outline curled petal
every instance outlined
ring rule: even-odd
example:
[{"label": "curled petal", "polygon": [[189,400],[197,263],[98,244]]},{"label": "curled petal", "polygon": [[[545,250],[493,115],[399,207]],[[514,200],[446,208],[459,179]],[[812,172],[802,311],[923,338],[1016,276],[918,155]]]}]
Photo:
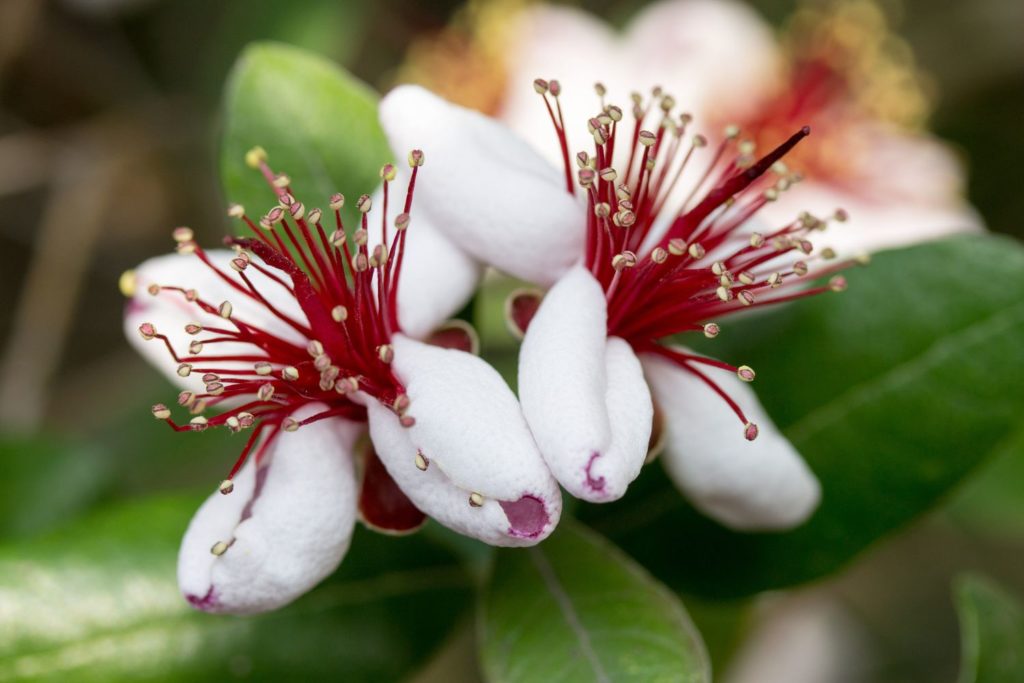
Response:
[{"label": "curled petal", "polygon": [[422,187],[417,185],[416,207],[426,214],[434,226],[475,258],[522,279],[548,286],[577,259],[584,245],[585,207],[567,192],[562,173],[542,159],[506,127],[480,114],[451,104],[417,86],[399,86],[381,100],[380,118],[394,152],[404,157],[412,147],[422,147],[427,161]]},{"label": "curled petal", "polygon": [[[177,385],[194,390],[203,386],[199,377],[180,377],[176,370],[179,364],[159,339],[144,340],[139,333],[139,326],[144,323],[151,323],[157,332],[167,336],[179,357],[188,362],[190,341],[201,340],[205,335],[191,336],[185,332],[185,326],[193,322],[208,326],[233,328],[231,323],[218,315],[206,313],[179,291],[163,289],[154,295],[148,291],[151,286],[172,286],[195,291],[201,299],[216,308],[226,300],[232,305],[232,318],[240,320],[294,343],[305,345],[306,339],[285,321],[275,315],[262,303],[229,285],[195,255],[174,254],[150,258],[134,270],[134,291],[125,308],[124,329],[128,340],[142,355]],[[279,312],[302,325],[306,325],[306,319],[294,297],[280,285],[253,268],[248,268],[244,273],[259,291]],[[212,250],[205,253],[210,261],[233,282],[244,284],[229,264],[237,254],[227,250]],[[258,349],[249,345],[226,342],[208,348],[220,356],[258,353]],[[221,363],[221,367],[242,367],[236,363]]]},{"label": "curled petal", "polygon": [[629,345],[620,338],[607,338],[605,296],[599,284],[586,269],[577,265],[548,293],[529,326],[520,352],[519,385],[523,409],[543,457],[560,483],[576,497],[601,503],[620,498],[642,467],[648,450],[653,414],[651,398],[639,362]]},{"label": "curled petal", "polygon": [[[356,516],[356,486],[351,450],[360,429],[356,424],[335,418],[311,423],[292,433],[279,433],[260,464],[250,459],[234,481],[234,490],[229,494],[213,493],[194,516],[182,541],[178,563],[178,579],[182,593],[193,606],[204,611],[241,614],[261,612],[281,607],[307,592],[337,567],[349,546]],[[293,416],[298,420],[318,412],[317,406],[307,406]]]},{"label": "curled petal", "polygon": [[715,382],[734,399],[751,421],[758,425],[759,433],[755,440],[747,441],[733,411],[697,377],[665,359],[644,355],[643,365],[652,391],[664,415],[667,444],[662,459],[671,478],[698,509],[722,523],[736,530],[772,530],[790,528],[806,520],[820,501],[820,484],[798,453],[772,422],[749,386],[732,375],[714,376]]},{"label": "curled petal", "polygon": [[415,418],[415,425],[403,429],[396,415],[373,400],[366,401],[375,450],[392,477],[417,507],[449,527],[495,545],[530,545],[544,539],[556,526],[562,509],[559,489],[537,450],[514,395],[494,369],[480,359],[460,351],[435,347],[398,335],[394,339],[394,370],[405,386],[410,400],[409,414]]},{"label": "curled petal", "polygon": [[[418,185],[409,225],[406,229],[405,245],[398,291],[398,317],[403,330],[412,337],[421,339],[461,309],[473,294],[483,269],[473,258],[457,246],[433,225],[427,212],[419,210],[419,198],[426,184]],[[403,173],[391,189],[389,213],[394,215],[401,211],[401,202],[404,202],[406,181]],[[381,232],[378,225],[370,230],[370,252],[380,242]],[[373,206],[382,206],[382,193],[379,189],[373,199]],[[389,241],[395,237],[395,230],[389,224]]]}]

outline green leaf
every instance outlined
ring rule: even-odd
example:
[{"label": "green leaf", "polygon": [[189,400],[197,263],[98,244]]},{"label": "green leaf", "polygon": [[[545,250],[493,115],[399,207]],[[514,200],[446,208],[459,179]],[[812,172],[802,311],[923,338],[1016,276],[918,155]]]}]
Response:
[{"label": "green leaf", "polygon": [[0,541],[10,537],[22,537],[50,529],[58,523],[90,506],[106,493],[111,477],[112,464],[103,458],[96,448],[69,442],[63,442],[41,437],[5,437],[0,437],[0,460],[4,468],[0,483]]},{"label": "green leaf", "polygon": [[678,599],[604,539],[566,520],[552,537],[534,548],[497,551],[493,575],[481,598],[480,615],[482,662],[487,680],[505,683],[545,681],[553,683],[587,682],[645,683],[710,681],[710,666],[700,637]]},{"label": "green leaf", "polygon": [[1019,683],[1024,680],[1024,610],[1018,601],[993,582],[981,576],[967,575],[959,579],[954,586],[955,600],[961,626],[961,665],[959,683]]},{"label": "green leaf", "polygon": [[470,581],[451,554],[420,535],[397,539],[359,530],[340,570],[317,589],[285,609],[256,617],[242,618],[204,614],[192,610],[178,594],[175,577],[177,545],[198,500],[190,497],[152,499],[103,511],[47,537],[0,548],[0,680],[6,681],[221,681],[243,675],[254,680],[328,680],[395,681],[419,665],[446,636],[470,602]]},{"label": "green leaf", "polygon": [[[675,589],[711,596],[736,596],[811,580],[834,571],[877,540],[935,505],[955,484],[1024,425],[1024,398],[1017,369],[1024,366],[1024,248],[1007,238],[971,236],[880,254],[869,267],[849,272],[850,288],[841,295],[826,295],[728,325],[707,350],[736,364],[748,363],[758,370],[757,388],[767,410],[812,466],[824,486],[822,505],[806,525],[785,534],[741,534],[730,532],[695,513],[658,470],[650,468],[621,502],[608,506],[589,506],[582,514]],[[687,560],[679,562],[678,547],[685,547]]]},{"label": "green leaf", "polygon": [[372,192],[379,183],[379,168],[393,158],[377,119],[377,95],[367,86],[328,60],[296,48],[270,42],[251,44],[240,57],[231,74],[225,93],[225,126],[221,164],[222,179],[228,200],[243,204],[252,218],[259,217],[275,204],[275,197],[260,173],[245,164],[245,153],[256,145],[267,150],[270,167],[291,177],[294,195],[308,206],[325,208],[330,195],[338,191],[346,195],[350,212],[359,194]]}]

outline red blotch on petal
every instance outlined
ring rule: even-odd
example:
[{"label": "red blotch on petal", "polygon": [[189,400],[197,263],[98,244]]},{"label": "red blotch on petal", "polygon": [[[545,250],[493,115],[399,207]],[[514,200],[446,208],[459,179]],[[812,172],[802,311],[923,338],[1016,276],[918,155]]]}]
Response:
[{"label": "red blotch on petal", "polygon": [[426,515],[414,505],[394,481],[373,450],[372,446],[368,446],[366,456],[361,490],[359,500],[359,510],[361,519],[366,526],[376,531],[389,534],[405,534],[413,532],[420,528],[426,521]]}]

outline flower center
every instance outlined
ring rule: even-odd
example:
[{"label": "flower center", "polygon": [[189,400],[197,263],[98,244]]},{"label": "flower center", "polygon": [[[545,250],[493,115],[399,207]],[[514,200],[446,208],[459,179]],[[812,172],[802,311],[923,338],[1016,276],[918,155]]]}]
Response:
[{"label": "flower center", "polygon": [[[418,149],[409,154],[411,173],[403,205],[389,232],[389,187],[397,172],[391,163],[381,168],[382,202],[379,245],[369,248],[371,198],[363,194],[356,202],[361,225],[349,235],[342,221],[343,194],[335,194],[328,200],[334,229],[328,234],[322,209],[307,209],[291,192],[289,177],[272,172],[262,148],[254,148],[246,157],[250,166],[259,170],[275,193],[279,203],[254,222],[240,205],[231,205],[227,214],[240,220],[250,235],[225,239],[236,250],[228,268],[219,266],[194,240],[190,228],[174,230],[179,254],[193,255],[231,289],[263,321],[275,321],[273,327],[238,314],[231,300],[212,301],[186,283],[155,283],[148,286],[150,296],[178,296],[199,312],[218,317],[223,323],[191,322],[184,329],[193,339],[186,353],[148,321],[138,328],[143,339],[161,341],[177,364],[180,377],[201,376],[205,391],[181,391],[177,402],[194,415],[187,424],[177,424],[166,404],[153,405],[152,414],[179,431],[201,431],[211,427],[225,427],[235,432],[251,429],[251,435],[220,490],[227,494],[233,487],[231,480],[256,447],[257,464],[276,434],[333,416],[364,421],[365,408],[351,399],[360,390],[395,411],[406,428],[414,423],[404,388],[392,371],[392,336],[401,331],[397,313],[397,295],[416,179],[424,156]],[[304,404],[323,404],[326,408],[300,421],[290,416]],[[282,298],[290,299],[292,306],[281,306]],[[299,308],[301,318],[287,312]]]},{"label": "flower center", "polygon": [[[588,202],[584,264],[602,286],[607,297],[608,334],[624,338],[637,351],[660,355],[699,377],[731,407],[743,424],[747,439],[756,438],[757,430],[733,399],[702,368],[716,368],[734,373],[743,381],[753,381],[755,371],[661,345],[662,338],[698,331],[713,339],[721,328],[713,321],[738,310],[783,302],[845,288],[845,279],[838,273],[853,262],[825,263],[836,256],[829,248],[816,252],[809,236],[825,228],[829,220],[846,220],[842,210],[827,220],[804,213],[787,224],[759,234],[748,227],[757,211],[800,180],[781,160],[811,132],[805,125],[763,157],[755,157],[752,143],[740,140],[740,129],[730,125],[710,160],[695,168],[697,156],[708,146],[704,136],[686,134],[692,118],[687,114],[674,114],[675,100],[656,87],[648,100],[633,94],[633,126],[624,125],[622,109],[604,102],[605,89],[597,84],[602,110],[587,122],[595,150],[576,154],[576,180]],[[547,105],[565,159],[566,185],[574,193],[565,126],[558,103],[560,84],[537,79],[534,86]],[[827,283],[807,287],[805,282],[828,277]]]}]

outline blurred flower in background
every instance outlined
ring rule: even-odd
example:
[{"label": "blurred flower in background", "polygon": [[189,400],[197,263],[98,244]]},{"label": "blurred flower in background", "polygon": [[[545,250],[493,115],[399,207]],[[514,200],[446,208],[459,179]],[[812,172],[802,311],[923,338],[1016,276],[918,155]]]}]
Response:
[{"label": "blurred flower in background", "polygon": [[[549,126],[529,87],[535,78],[556,78],[562,85],[561,103],[574,145],[586,134],[579,124],[597,111],[596,79],[619,105],[631,93],[662,87],[694,120],[694,128],[716,143],[730,125],[739,125],[742,137],[761,148],[805,124],[814,122],[814,143],[799,148],[785,162],[805,178],[799,192],[784,194],[761,212],[762,218],[782,224],[802,209],[822,216],[841,206],[853,217],[848,226],[829,235],[830,245],[843,253],[891,247],[981,228],[981,219],[966,201],[962,166],[950,149],[923,129],[929,113],[929,97],[908,45],[890,31],[880,7],[865,0],[806,3],[790,18],[780,37],[747,5],[729,0],[663,0],[643,8],[621,32],[585,11],[563,6],[490,3],[468,7],[463,25],[446,32],[434,43],[420,43],[412,49],[404,76],[429,87],[452,100],[496,115],[540,151],[558,162]],[[486,65],[482,72],[464,72],[466,65]]]}]

